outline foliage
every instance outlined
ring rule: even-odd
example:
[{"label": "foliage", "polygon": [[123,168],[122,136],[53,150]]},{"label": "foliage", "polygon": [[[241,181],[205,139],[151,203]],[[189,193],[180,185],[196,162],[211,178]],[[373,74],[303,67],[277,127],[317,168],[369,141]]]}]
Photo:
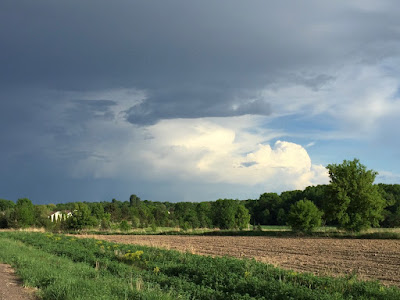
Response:
[{"label": "foliage", "polygon": [[11,209],[15,207],[15,203],[14,202],[10,200],[0,199],[0,212],[5,211],[9,209]]},{"label": "foliage", "polygon": [[281,206],[282,205],[282,201],[279,195],[275,193],[265,193],[261,195],[258,201],[258,205],[259,209],[256,212],[258,218],[260,222],[258,223],[265,224],[274,225],[278,224],[277,220],[277,216],[278,210]]},{"label": "foliage", "polygon": [[378,186],[379,191],[385,201],[387,206],[384,212],[384,216],[386,218],[382,221],[381,225],[385,227],[400,227],[400,184],[384,184],[380,183]]},{"label": "foliage", "polygon": [[17,202],[14,209],[14,214],[13,218],[15,222],[15,226],[18,227],[22,227],[22,228],[31,226],[35,224],[34,206],[30,200],[26,198],[22,198],[17,200]]},{"label": "foliage", "polygon": [[131,228],[131,227],[126,220],[122,220],[119,226],[119,227],[121,231],[126,232],[130,230]]},{"label": "foliage", "polygon": [[322,214],[313,202],[307,199],[299,201],[292,205],[289,214],[288,219],[288,223],[294,231],[309,232],[313,231],[317,227],[321,226],[321,220]]},{"label": "foliage", "polygon": [[13,218],[14,212],[12,209],[8,209],[0,213],[0,228],[10,228],[14,226]]},{"label": "foliage", "polygon": [[377,186],[373,184],[375,178],[378,173],[372,170],[367,170],[365,166],[360,163],[357,158],[352,161],[344,160],[342,164],[331,164],[327,166],[330,178],[330,184],[327,190],[329,201],[327,208],[327,217],[337,220],[339,226],[344,229],[352,231],[359,231],[374,226],[379,226],[379,221],[383,220],[383,210],[386,204],[378,190]]},{"label": "foliage", "polygon": [[236,226],[241,230],[245,229],[249,226],[250,216],[249,212],[248,211],[245,207],[244,205],[238,205],[237,210],[236,208],[235,222]]},{"label": "foliage", "polygon": [[76,230],[83,229],[84,227],[96,225],[97,221],[91,214],[91,212],[88,206],[84,203],[77,202],[76,204],[75,202],[73,213],[72,211],[72,216],[68,218],[66,222],[68,228]]},{"label": "foliage", "polygon": [[49,229],[52,227],[52,223],[49,217],[49,216],[51,212],[50,208],[46,205],[35,205],[34,208],[35,222],[35,226],[39,227],[43,227],[47,229]]},{"label": "foliage", "polygon": [[140,206],[141,200],[139,197],[134,194],[133,193],[130,197],[129,202],[130,200],[130,206],[136,206],[136,207]]},{"label": "foliage", "polygon": [[102,218],[100,224],[100,228],[103,230],[107,230],[111,228],[110,216],[111,218],[110,214],[106,213],[105,213]]},{"label": "foliage", "polygon": [[242,229],[247,227],[250,220],[250,216],[248,211],[241,202],[237,200],[224,199],[220,199],[213,203],[212,202],[212,206],[214,214],[213,219],[213,223],[221,229],[235,229],[240,228]]}]

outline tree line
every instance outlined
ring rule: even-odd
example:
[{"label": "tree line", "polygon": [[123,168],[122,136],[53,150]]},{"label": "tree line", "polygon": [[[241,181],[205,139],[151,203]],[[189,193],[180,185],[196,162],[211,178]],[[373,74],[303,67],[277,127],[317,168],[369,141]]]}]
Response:
[{"label": "tree line", "polygon": [[[329,225],[353,231],[358,231],[371,227],[400,227],[400,184],[373,184],[377,172],[369,170],[356,159],[352,161],[345,161],[341,164],[332,164],[327,166],[331,180],[329,185],[310,186],[302,190],[285,191],[280,194],[274,193],[264,193],[257,199],[240,200],[226,199],[220,199],[216,201],[195,203],[189,202],[157,202],[141,199],[133,193],[127,201],[119,201],[113,198],[111,202],[76,202],[42,205],[33,205],[29,199],[23,198],[16,202],[0,199],[0,228],[13,228],[34,226],[47,228],[72,229],[81,229],[87,227],[95,227],[106,229],[117,223],[123,231],[131,228],[164,227],[179,227],[185,230],[194,228],[246,229],[249,223],[255,227],[259,225],[290,225],[294,230],[311,231],[315,226]],[[52,223],[49,216],[54,211],[70,212],[73,216]]]},{"label": "tree line", "polygon": [[[77,202],[43,205],[35,205],[27,198],[19,199],[16,204],[12,201],[0,199],[0,228],[17,228],[34,226],[52,229],[81,229],[87,227],[98,227],[102,229],[108,229],[114,224],[120,224],[122,230],[127,230],[131,228],[166,227],[179,227],[185,230],[199,228],[244,229],[248,227],[250,216],[244,201],[229,199],[222,199],[212,202],[202,202],[198,203],[186,202],[173,203],[169,202],[155,202],[147,200],[142,201],[138,196],[132,194],[129,201],[119,201],[113,198],[111,202]],[[49,216],[56,211],[61,211],[65,215],[52,222]],[[67,217],[67,212],[71,212],[72,216]]]}]

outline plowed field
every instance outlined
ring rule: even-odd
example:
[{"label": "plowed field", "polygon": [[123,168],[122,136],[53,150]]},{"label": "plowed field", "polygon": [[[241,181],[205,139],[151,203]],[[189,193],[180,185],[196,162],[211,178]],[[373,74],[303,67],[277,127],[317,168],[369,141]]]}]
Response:
[{"label": "plowed field", "polygon": [[317,238],[284,238],[262,237],[180,236],[171,236],[139,235],[125,236],[117,235],[111,236],[97,235],[84,236],[113,242],[144,245],[191,252],[196,254],[218,256],[230,255],[228,256],[254,258],[260,261],[284,268],[304,272],[311,272],[315,274],[333,276],[347,274],[354,272],[362,279],[379,279],[383,284],[400,286],[400,240],[373,240]]}]

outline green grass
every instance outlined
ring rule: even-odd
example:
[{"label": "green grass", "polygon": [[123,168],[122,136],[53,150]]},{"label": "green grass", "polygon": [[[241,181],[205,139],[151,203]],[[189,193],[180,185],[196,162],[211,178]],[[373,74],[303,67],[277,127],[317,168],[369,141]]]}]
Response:
[{"label": "green grass", "polygon": [[353,276],[339,278],[321,277],[284,270],[252,260],[242,260],[226,257],[211,257],[141,246],[117,244],[91,239],[77,239],[69,236],[38,233],[14,232],[2,232],[0,236],[0,260],[12,264],[27,285],[39,287],[41,296],[45,299],[212,299],[218,300],[233,299],[239,300],[264,299],[400,299],[400,290],[396,288],[387,288],[376,282],[367,282],[359,281]]},{"label": "green grass", "polygon": [[116,276],[92,267],[84,262],[75,262],[66,256],[59,256],[28,245],[20,241],[4,237],[0,234],[0,260],[13,266],[17,270],[17,274],[22,278],[24,285],[39,288],[38,296],[43,299],[59,300],[76,299],[170,299],[177,299],[166,292],[162,292],[158,287],[145,286],[142,291],[136,288],[137,284],[142,279],[128,272],[121,276]]}]

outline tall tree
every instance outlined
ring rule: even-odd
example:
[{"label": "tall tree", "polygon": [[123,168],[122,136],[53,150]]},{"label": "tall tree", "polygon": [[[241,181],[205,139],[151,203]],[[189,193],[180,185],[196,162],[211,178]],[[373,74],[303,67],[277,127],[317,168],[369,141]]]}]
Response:
[{"label": "tall tree", "polygon": [[248,228],[250,220],[250,216],[249,212],[246,207],[242,204],[240,204],[237,206],[235,218],[236,227],[237,227],[241,230]]},{"label": "tall tree", "polygon": [[326,213],[328,218],[336,220],[340,228],[353,231],[359,231],[370,227],[379,225],[379,221],[383,219],[382,213],[386,203],[379,192],[377,186],[373,184],[375,178],[378,173],[372,170],[367,170],[366,166],[362,165],[357,158],[352,161],[344,160],[342,164],[331,164],[327,166],[330,178],[330,184],[327,188],[327,195],[329,199]]},{"label": "tall tree", "polygon": [[133,194],[130,196],[129,203],[130,201],[130,206],[139,206],[141,201],[141,200],[137,195]]},{"label": "tall tree", "polygon": [[282,205],[282,201],[279,195],[275,193],[263,193],[260,197],[257,203],[258,205],[256,212],[255,210],[257,223],[265,225],[277,225],[278,223],[277,218],[278,212]]},{"label": "tall tree", "polygon": [[16,222],[16,226],[19,227],[28,227],[34,225],[35,221],[35,219],[34,206],[30,200],[26,198],[22,198],[17,201],[14,212],[14,218]]}]

